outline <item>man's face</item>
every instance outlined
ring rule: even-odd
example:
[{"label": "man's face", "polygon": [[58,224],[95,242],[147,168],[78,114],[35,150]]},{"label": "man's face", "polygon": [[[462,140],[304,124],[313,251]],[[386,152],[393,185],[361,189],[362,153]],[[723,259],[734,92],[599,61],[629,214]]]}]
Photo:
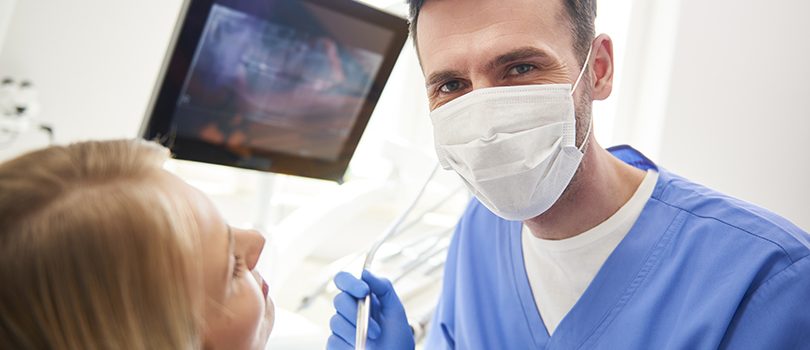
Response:
[{"label": "man's face", "polygon": [[[573,84],[582,68],[582,63],[573,50],[573,39],[562,0],[434,0],[426,2],[421,11],[417,26],[417,41],[422,67],[426,78],[429,103],[432,110],[475,89],[499,86],[564,83]],[[579,97],[584,89],[577,89],[574,101],[580,101]]]}]

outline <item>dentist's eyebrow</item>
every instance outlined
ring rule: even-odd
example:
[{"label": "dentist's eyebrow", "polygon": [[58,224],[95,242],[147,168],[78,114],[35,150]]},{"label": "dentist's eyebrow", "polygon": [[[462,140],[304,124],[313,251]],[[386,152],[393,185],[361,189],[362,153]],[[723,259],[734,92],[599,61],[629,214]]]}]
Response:
[{"label": "dentist's eyebrow", "polygon": [[460,71],[454,70],[445,70],[430,74],[426,80],[427,81],[426,86],[432,86],[455,78],[464,75]]},{"label": "dentist's eyebrow", "polygon": [[486,69],[489,70],[515,62],[530,59],[535,60],[540,62],[541,68],[548,66],[556,62],[555,58],[546,51],[533,47],[528,46],[515,49],[504,54],[500,55],[491,61],[486,65]]},{"label": "dentist's eyebrow", "polygon": [[[494,59],[486,64],[485,68],[489,71],[501,66],[518,61],[531,59],[539,62],[540,68],[545,68],[558,62],[554,57],[546,51],[530,46],[518,48],[498,56]],[[464,75],[459,70],[443,70],[429,75],[426,80],[426,86],[432,86]]]}]

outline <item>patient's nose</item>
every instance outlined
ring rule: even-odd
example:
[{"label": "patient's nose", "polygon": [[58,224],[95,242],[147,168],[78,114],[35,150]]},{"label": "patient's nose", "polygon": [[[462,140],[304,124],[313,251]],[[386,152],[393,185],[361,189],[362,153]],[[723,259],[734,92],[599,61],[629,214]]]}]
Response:
[{"label": "patient's nose", "polygon": [[266,241],[263,235],[258,230],[248,230],[236,229],[234,232],[234,239],[237,247],[245,258],[245,262],[249,270],[253,270],[254,269],[264,247]]}]

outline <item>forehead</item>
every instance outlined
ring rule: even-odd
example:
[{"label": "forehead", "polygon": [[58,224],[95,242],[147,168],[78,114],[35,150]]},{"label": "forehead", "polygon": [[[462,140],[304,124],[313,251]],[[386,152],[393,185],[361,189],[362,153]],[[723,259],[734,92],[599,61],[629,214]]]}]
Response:
[{"label": "forehead", "polygon": [[176,194],[189,202],[197,228],[196,232],[199,236],[200,247],[203,260],[204,281],[206,290],[210,293],[217,291],[222,282],[220,277],[225,275],[229,258],[228,246],[229,238],[227,226],[224,219],[211,201],[207,196],[175,175],[164,171],[159,180]]},{"label": "forehead", "polygon": [[[177,176],[166,171],[162,170],[159,176],[158,180],[178,196],[185,199],[190,205],[194,215],[199,225],[204,227],[211,226],[218,224],[224,225],[223,219],[216,208],[208,197],[199,190],[184,181]],[[201,232],[202,235],[210,232]]]},{"label": "forehead", "polygon": [[448,64],[456,66],[487,59],[515,48],[531,46],[550,51],[558,56],[565,56],[572,53],[572,40],[562,0],[427,0],[421,10],[417,24],[417,40],[421,62],[426,74],[433,70],[446,69]]}]

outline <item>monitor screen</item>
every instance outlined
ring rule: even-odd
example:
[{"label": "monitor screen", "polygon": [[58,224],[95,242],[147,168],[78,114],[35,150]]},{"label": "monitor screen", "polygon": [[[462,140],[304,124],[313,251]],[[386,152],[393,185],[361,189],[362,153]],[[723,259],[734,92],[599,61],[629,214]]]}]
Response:
[{"label": "monitor screen", "polygon": [[289,174],[336,180],[340,182],[407,35],[407,25],[404,20],[349,0],[218,0],[214,1],[192,1],[189,5],[142,133],[145,138],[162,140],[180,158]]}]

